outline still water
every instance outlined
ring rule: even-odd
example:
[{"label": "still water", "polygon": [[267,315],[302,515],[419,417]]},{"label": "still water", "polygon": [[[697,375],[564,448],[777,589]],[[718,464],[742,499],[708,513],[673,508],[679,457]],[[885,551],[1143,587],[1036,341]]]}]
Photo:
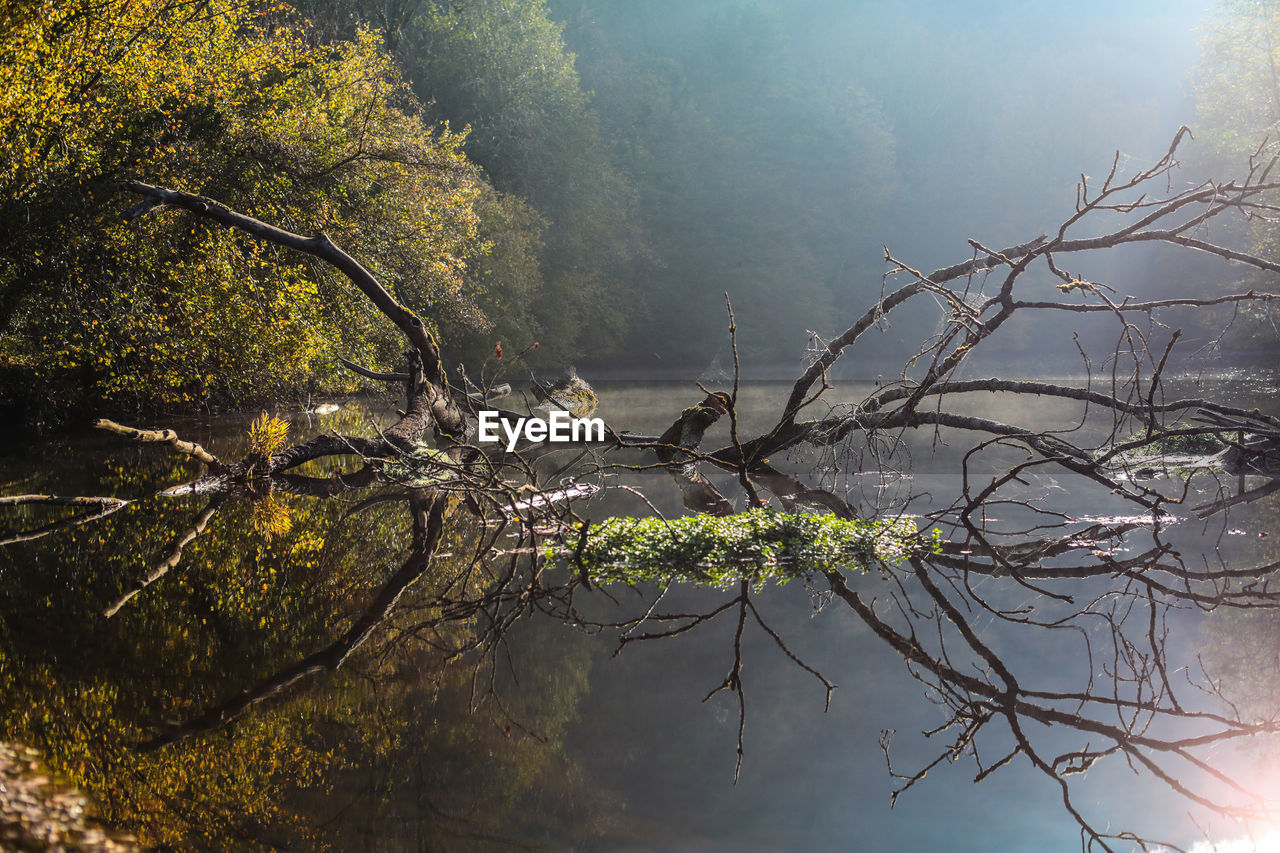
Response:
[{"label": "still water", "polygon": [[[13,450],[3,460],[4,492],[116,496],[134,502],[108,517],[0,550],[0,739],[29,744],[96,799],[105,820],[159,847],[369,850],[869,850],[1037,851],[1078,848],[1080,835],[1057,786],[1019,757],[975,785],[978,769],[968,756],[940,763],[889,808],[895,786],[880,742],[890,740],[894,771],[912,773],[934,760],[952,735],[921,736],[947,719],[928,689],[852,609],[831,601],[821,580],[764,589],[753,598],[761,617],[797,658],[838,686],[826,706],[826,689],[753,623],[741,634],[741,678],[746,709],[740,777],[734,781],[740,719],[738,695],[716,689],[734,664],[736,619],[731,613],[670,638],[618,643],[626,628],[597,628],[646,613],[657,592],[623,587],[576,593],[570,619],[558,599],[495,632],[501,613],[482,609],[451,620],[439,594],[482,581],[430,573],[408,589],[373,634],[337,667],[280,676],[342,637],[401,566],[412,536],[402,495],[370,502],[370,494],[160,497],[159,492],[200,473],[163,450],[87,433]],[[970,436],[924,429],[904,438],[884,471],[870,456],[810,453],[771,461],[811,485],[830,489],[864,510],[921,514],[950,504],[970,481],[1026,459],[1025,451],[999,446],[969,458]],[[1183,844],[1242,836],[1245,828],[1212,818],[1120,761],[1102,762],[1072,779],[1073,804],[1104,829],[1130,829]],[[1240,697],[1276,696],[1280,622],[1267,614],[1225,618],[1187,608],[1168,616],[1167,655],[1185,686],[1225,660]],[[1156,535],[1188,564],[1252,566],[1275,561],[1276,501],[1271,497],[1201,521],[1188,508],[1216,496],[1222,479],[1200,474]],[[576,510],[585,518],[686,512],[668,474],[621,454],[578,464],[579,477],[604,488]],[[1106,675],[1111,663],[1090,660],[1076,635],[1050,632],[1034,641],[979,608],[971,622],[1006,660],[1053,683]],[[656,435],[702,394],[688,384],[599,385],[600,415],[614,426]],[[1047,470],[1028,472],[1019,495],[1078,525],[1133,514],[1131,503]],[[1034,428],[1105,430],[1096,418],[1082,425],[1076,404],[971,394],[973,413]],[[242,454],[248,416],[167,424],[226,458]],[[249,690],[257,700],[238,718],[152,751],[137,748]],[[291,413],[291,438],[372,428],[368,406],[351,404],[330,415]],[[1269,787],[1266,746],[1218,748],[1214,760],[1254,786]],[[1005,609],[1059,606],[1005,578],[975,578],[976,595]],[[760,383],[742,389],[743,433],[769,424],[788,388]],[[1274,400],[1274,377],[1216,378],[1217,396],[1250,407]],[[717,589],[671,589],[660,601],[662,613],[706,613],[734,595]],[[443,534],[441,564],[468,556],[478,539],[461,524]],[[866,597],[888,601],[894,581],[871,574],[851,581]],[[7,531],[36,528],[66,516],[35,511],[7,516]],[[990,507],[990,524],[1026,525],[1026,507]],[[738,507],[745,502],[731,474],[705,472]],[[1121,555],[1145,548],[1150,531],[1142,527],[1112,547]],[[1078,582],[1075,594],[1104,598],[1111,580]],[[832,401],[864,397],[872,386],[844,385],[829,394]],[[1047,727],[1036,735],[1067,749],[1083,745]],[[986,743],[985,767],[1009,752],[998,736]],[[577,452],[563,451],[539,465],[550,472]],[[719,423],[704,446],[727,443],[727,426]],[[337,482],[343,473],[329,468],[308,473]]]}]

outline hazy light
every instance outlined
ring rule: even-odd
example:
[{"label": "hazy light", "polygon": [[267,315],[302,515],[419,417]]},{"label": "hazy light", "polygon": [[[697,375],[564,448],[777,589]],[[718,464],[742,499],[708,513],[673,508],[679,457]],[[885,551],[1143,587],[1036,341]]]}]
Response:
[{"label": "hazy light", "polygon": [[[1188,853],[1280,853],[1280,830],[1271,830],[1265,834],[1250,838],[1237,838],[1214,842],[1206,841],[1199,841],[1190,846]],[[1170,853],[1164,848],[1160,848],[1159,853]]]}]

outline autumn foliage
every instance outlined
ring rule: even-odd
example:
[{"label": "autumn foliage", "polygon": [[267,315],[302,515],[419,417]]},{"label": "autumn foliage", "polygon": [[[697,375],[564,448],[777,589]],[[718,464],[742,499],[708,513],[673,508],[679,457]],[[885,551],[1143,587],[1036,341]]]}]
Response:
[{"label": "autumn foliage", "polygon": [[473,205],[483,187],[461,152],[462,134],[425,124],[374,34],[361,32],[352,40],[322,44],[287,7],[219,0],[194,4],[175,0],[72,0],[11,12],[0,45],[0,354],[9,384],[39,391],[38,407],[64,412],[78,404],[110,408],[167,408],[242,403],[280,393],[347,386],[335,355],[375,364],[397,357],[397,342],[339,280],[309,261],[185,217],[162,215],[125,222],[117,181],[140,178],[218,199],[256,216],[306,234],[322,230],[363,262],[403,300],[437,321],[478,329],[487,325],[468,296],[467,265],[486,251]]}]

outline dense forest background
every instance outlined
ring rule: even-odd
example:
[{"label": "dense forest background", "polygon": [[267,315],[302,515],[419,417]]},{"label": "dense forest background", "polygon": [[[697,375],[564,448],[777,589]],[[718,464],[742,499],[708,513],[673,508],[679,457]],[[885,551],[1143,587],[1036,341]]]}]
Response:
[{"label": "dense forest background", "polygon": [[[97,413],[208,408],[355,390],[337,355],[380,368],[396,361],[396,340],[331,273],[303,259],[176,215],[127,221],[116,182],[130,178],[206,195],[294,231],[325,231],[433,323],[450,358],[489,374],[519,351],[530,368],[549,372],[574,362],[598,376],[673,377],[716,373],[727,360],[723,294],[733,297],[744,357],[757,377],[796,373],[807,348],[880,294],[884,244],[922,270],[968,257],[967,237],[995,247],[1029,239],[1069,213],[1081,170],[1103,176],[1117,148],[1132,171],[1166,148],[1179,124],[1192,124],[1198,142],[1184,178],[1236,173],[1280,118],[1280,96],[1272,72],[1280,9],[1254,2],[1097,4],[682,0],[301,0],[293,5],[219,0],[27,0],[4,7],[0,41],[0,390],[13,418],[48,420]],[[1153,251],[1129,251],[1113,267],[1078,272],[1137,296],[1241,285]],[[911,315],[893,322],[854,371],[868,377],[907,357],[934,329]],[[1047,347],[1043,329],[1028,324],[997,357],[1024,361],[1029,369],[1071,372],[1072,342]],[[1232,239],[1274,254],[1277,229],[1243,222]],[[1228,356],[1259,359],[1275,351],[1270,318],[1254,316],[1256,350]]]}]

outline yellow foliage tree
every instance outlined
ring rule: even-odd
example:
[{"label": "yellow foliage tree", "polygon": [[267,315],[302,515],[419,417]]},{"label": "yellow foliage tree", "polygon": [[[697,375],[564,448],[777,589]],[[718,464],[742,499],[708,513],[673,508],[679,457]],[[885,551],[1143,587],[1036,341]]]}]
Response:
[{"label": "yellow foliage tree", "polygon": [[121,220],[117,181],[139,179],[209,196],[290,230],[325,233],[364,263],[398,295],[436,320],[482,328],[485,322],[467,295],[467,265],[486,250],[473,205],[483,186],[461,152],[462,134],[425,125],[374,33],[362,32],[352,42],[320,43],[287,7],[222,0],[71,0],[9,9],[0,44],[0,353],[8,381],[38,391],[42,403],[155,408],[242,402],[291,391],[343,388],[335,354],[377,363],[394,357],[399,344],[344,283],[305,259],[178,215]]}]

